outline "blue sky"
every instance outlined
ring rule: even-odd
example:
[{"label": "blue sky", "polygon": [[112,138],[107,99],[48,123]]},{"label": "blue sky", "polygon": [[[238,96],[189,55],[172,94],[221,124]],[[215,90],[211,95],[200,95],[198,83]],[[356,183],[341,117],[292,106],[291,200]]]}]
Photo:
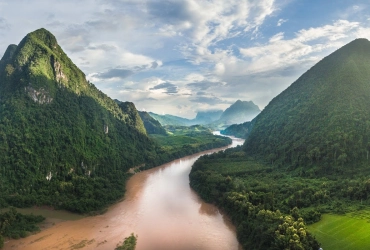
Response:
[{"label": "blue sky", "polygon": [[291,84],[301,75],[321,59],[350,41],[360,37],[370,39],[370,2],[354,0],[159,0],[81,0],[77,1],[21,0],[0,0],[0,57],[9,44],[17,44],[28,33],[42,27],[47,29],[55,35],[60,45],[79,68],[84,71],[88,79],[109,96],[124,101],[133,101],[138,109],[193,118],[198,110],[224,109],[237,100],[251,100],[262,109],[277,95]]}]

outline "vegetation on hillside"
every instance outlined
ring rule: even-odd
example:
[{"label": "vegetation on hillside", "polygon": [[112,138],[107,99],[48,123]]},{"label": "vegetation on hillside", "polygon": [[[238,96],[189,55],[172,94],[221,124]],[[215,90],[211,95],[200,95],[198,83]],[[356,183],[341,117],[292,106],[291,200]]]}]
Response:
[{"label": "vegetation on hillside", "polygon": [[177,116],[166,114],[167,115],[162,115],[156,114],[152,112],[147,113],[153,118],[159,122],[163,126],[169,125],[178,126],[189,126],[194,125],[190,119],[184,118]]},{"label": "vegetation on hillside", "polygon": [[158,121],[150,116],[147,112],[143,111],[139,111],[139,114],[143,122],[145,128],[148,134],[159,134],[166,135],[167,133],[166,131]]},{"label": "vegetation on hillside", "polygon": [[84,75],[62,51],[53,35],[43,28],[27,35],[17,47],[9,46],[0,63],[0,167],[1,182],[0,207],[12,205],[20,207],[43,204],[83,213],[99,209],[123,196],[124,190],[123,184],[128,177],[126,173],[129,168],[143,163],[149,160],[147,152],[154,151],[156,146],[147,136],[142,122],[133,104],[125,109],[121,107],[86,80]]},{"label": "vegetation on hillside", "polygon": [[253,121],[249,121],[241,124],[234,124],[220,131],[221,134],[225,135],[234,136],[238,138],[246,139],[253,128],[254,120]]},{"label": "vegetation on hillside", "polygon": [[354,167],[361,165],[369,165],[370,135],[370,78],[370,42],[365,39],[357,39],[338,50],[315,65],[288,88],[272,100],[255,120],[254,126],[245,144],[245,151],[250,155],[268,160],[275,165],[294,168],[303,167],[314,167],[324,172],[334,170],[339,171],[343,168]]}]

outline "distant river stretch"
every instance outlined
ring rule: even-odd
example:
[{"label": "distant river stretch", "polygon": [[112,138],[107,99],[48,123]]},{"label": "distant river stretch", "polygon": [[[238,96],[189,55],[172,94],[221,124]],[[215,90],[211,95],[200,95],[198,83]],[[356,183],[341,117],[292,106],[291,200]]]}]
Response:
[{"label": "distant river stretch", "polygon": [[[114,249],[119,242],[132,233],[138,236],[137,250],[231,250],[241,249],[237,241],[235,230],[226,216],[222,215],[215,206],[203,202],[189,186],[189,173],[194,162],[202,155],[221,150],[217,149],[182,158],[156,168],[135,174],[128,182],[125,199],[109,208],[105,214],[73,221],[58,222],[52,227],[24,239],[8,241],[5,245],[5,249],[103,249]],[[242,139],[233,139],[233,144],[229,147],[234,147],[243,143]]]}]

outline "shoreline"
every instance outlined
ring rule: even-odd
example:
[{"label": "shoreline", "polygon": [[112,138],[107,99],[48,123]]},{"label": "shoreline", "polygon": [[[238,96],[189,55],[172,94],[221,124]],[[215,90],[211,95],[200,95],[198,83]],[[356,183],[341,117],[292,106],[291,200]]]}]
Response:
[{"label": "shoreline", "polygon": [[[113,235],[107,235],[102,237],[101,232],[112,230],[109,228],[114,228],[119,226],[111,219],[117,217],[125,217],[126,214],[124,210],[130,210],[130,202],[136,198],[137,194],[140,190],[141,186],[131,186],[134,178],[140,178],[140,183],[144,183],[146,179],[151,173],[159,170],[163,170],[172,164],[183,161],[187,159],[214,152],[226,149],[233,146],[233,142],[229,145],[200,152],[180,158],[147,170],[131,176],[126,183],[126,187],[127,191],[125,195],[115,203],[108,206],[105,213],[93,216],[84,216],[63,210],[56,210],[50,207],[46,208],[40,207],[29,209],[27,210],[39,211],[41,215],[45,216],[46,220],[39,225],[40,231],[30,235],[25,238],[17,239],[7,239],[3,249],[24,249],[27,244],[27,249],[60,249],[75,247],[91,249],[91,248],[104,249],[109,245],[113,247],[133,232],[123,230],[121,236]],[[74,219],[63,217],[55,218],[54,212],[80,217]],[[84,234],[85,229],[87,231],[98,227],[102,229],[97,232]],[[44,243],[49,246],[45,248],[39,248],[39,243]],[[66,233],[62,236],[57,230],[62,230]],[[52,215],[45,215],[44,212],[50,212]],[[117,242],[111,242],[115,238]],[[65,242],[60,244],[61,240]],[[77,223],[74,221],[80,221]],[[94,248],[93,244],[96,244]]]}]

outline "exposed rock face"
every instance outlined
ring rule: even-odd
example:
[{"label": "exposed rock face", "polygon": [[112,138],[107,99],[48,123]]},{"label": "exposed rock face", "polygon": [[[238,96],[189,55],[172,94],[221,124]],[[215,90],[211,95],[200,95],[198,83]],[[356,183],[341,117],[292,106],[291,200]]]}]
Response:
[{"label": "exposed rock face", "polygon": [[51,64],[52,64],[55,77],[56,81],[61,84],[62,82],[62,80],[68,82],[68,80],[66,76],[63,72],[61,68],[61,65],[52,55],[51,60]]},{"label": "exposed rock face", "polygon": [[52,172],[51,173],[50,171],[46,177],[46,178],[49,182],[51,180],[53,175],[52,176]]},{"label": "exposed rock face", "polygon": [[52,102],[54,98],[50,97],[49,92],[44,89],[45,88],[40,88],[39,90],[35,90],[32,86],[28,86],[24,88],[29,97],[35,102],[41,104],[48,104]]}]

